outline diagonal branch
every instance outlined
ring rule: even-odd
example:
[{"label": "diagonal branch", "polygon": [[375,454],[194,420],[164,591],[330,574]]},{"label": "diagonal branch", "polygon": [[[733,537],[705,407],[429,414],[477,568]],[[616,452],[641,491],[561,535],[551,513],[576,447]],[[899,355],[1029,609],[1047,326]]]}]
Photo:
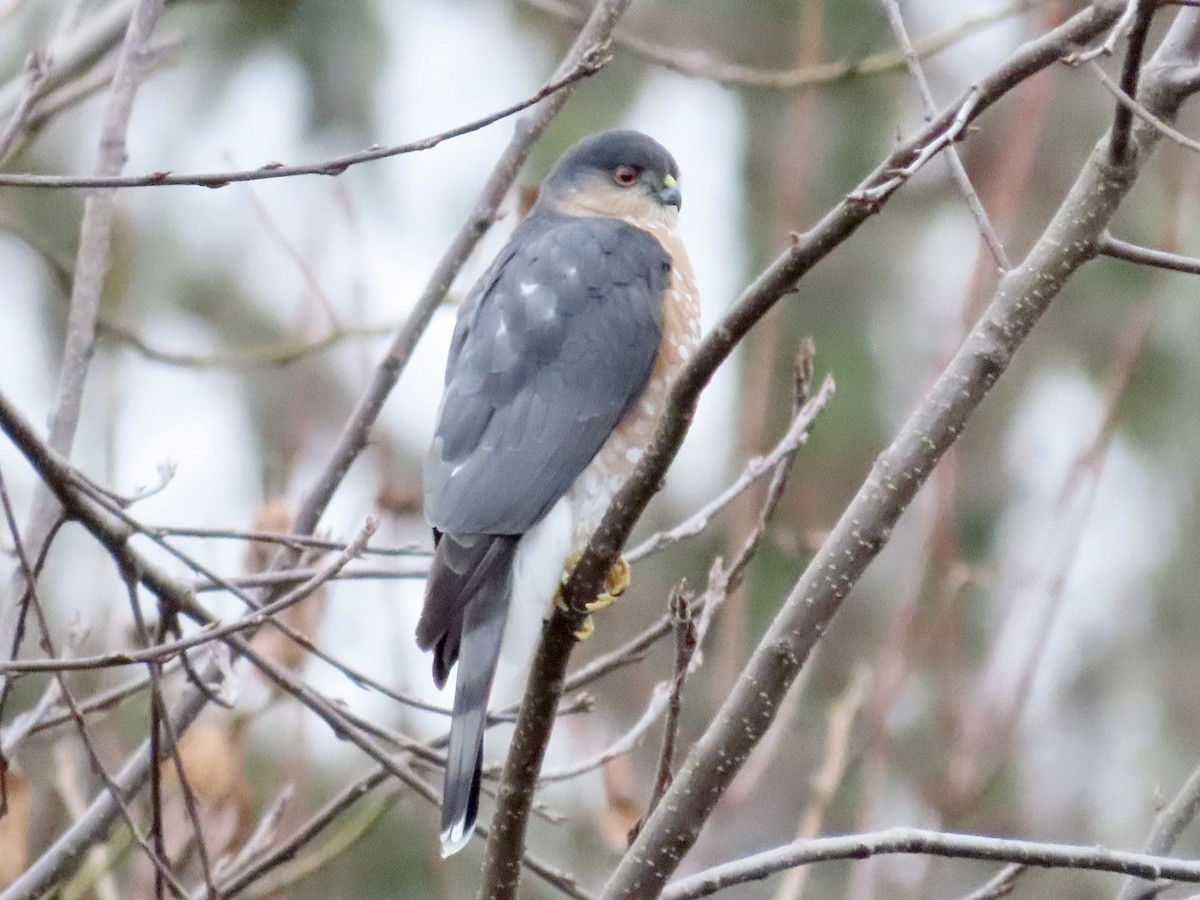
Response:
[{"label": "diagonal branch", "polygon": [[[1136,129],[1124,164],[1111,164],[1106,137],[1099,142],[1058,212],[1024,261],[1001,279],[989,308],[888,448],[877,459],[870,474],[790,594],[753,655],[733,691],[691,753],[671,790],[611,879],[604,898],[654,896],[697,839],[703,825],[736,772],[772,722],[781,701],[849,591],[889,539],[895,523],[969,419],[1059,291],[1078,267],[1095,256],[1103,231],[1139,173],[1140,167],[1159,138],[1158,132],[1146,126]],[[1178,13],[1175,24],[1143,75],[1146,103],[1157,114],[1170,118],[1187,94],[1175,85],[1173,69],[1197,67],[1199,58],[1188,45],[1200,32],[1200,10],[1186,9]]]},{"label": "diagonal branch", "polygon": [[[795,236],[790,247],[749,286],[714,330],[705,338],[675,384],[653,440],[630,479],[618,493],[562,593],[574,612],[556,611],[549,620],[531,667],[526,693],[504,771],[485,871],[485,888],[498,897],[512,897],[518,873],[510,861],[521,854],[534,785],[547,745],[557,704],[584,604],[597,595],[601,584],[638,518],[659,486],[688,429],[701,391],[743,337],[806,273],[855,232],[905,180],[896,173],[912,171],[946,145],[946,134],[959,133],[975,118],[1028,77],[1055,63],[1073,46],[1097,37],[1119,17],[1120,8],[1088,8],[1053,30],[1020,48],[1010,59],[897,148],[852,194],[832,209],[808,232]],[[658,818],[675,814],[675,803],[666,798],[639,837],[639,843],[660,841]],[[624,859],[617,877],[623,879],[648,864],[636,849]],[[653,881],[661,887],[678,860],[669,851]],[[751,746],[770,722],[769,712],[747,730]],[[710,811],[720,791],[707,797],[691,796]],[[707,812],[692,808],[696,833]],[[688,773],[687,765],[668,796],[679,791]],[[631,889],[625,896],[649,896],[654,892]],[[736,766],[719,765],[730,779]],[[680,858],[695,834],[676,850]]]}]

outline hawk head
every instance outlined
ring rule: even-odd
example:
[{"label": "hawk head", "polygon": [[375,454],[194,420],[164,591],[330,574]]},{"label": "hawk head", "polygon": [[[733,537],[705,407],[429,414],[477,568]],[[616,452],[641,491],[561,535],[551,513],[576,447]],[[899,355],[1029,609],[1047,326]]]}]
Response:
[{"label": "hawk head", "polygon": [[629,130],[615,130],[600,133],[581,141],[565,154],[543,184],[539,202],[565,214],[611,216],[629,220],[650,220],[673,226],[682,201],[677,181],[679,170],[674,158],[662,145],[645,134]]}]

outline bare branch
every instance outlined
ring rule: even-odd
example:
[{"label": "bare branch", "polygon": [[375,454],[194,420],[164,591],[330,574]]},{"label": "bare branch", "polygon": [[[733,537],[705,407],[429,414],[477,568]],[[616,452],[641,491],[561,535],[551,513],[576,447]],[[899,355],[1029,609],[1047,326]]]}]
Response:
[{"label": "bare branch", "polygon": [[693,617],[691,602],[685,584],[681,583],[673,590],[669,600],[669,609],[675,633],[675,655],[673,676],[669,684],[667,715],[654,784],[653,792],[638,826],[650,815],[661,800],[673,778],[673,769],[682,705],[682,691],[692,667],[701,637]]},{"label": "bare branch", "polygon": [[1105,849],[1101,847],[1068,845],[903,828],[897,828],[869,834],[832,837],[797,842],[716,867],[673,883],[662,892],[662,900],[690,900],[711,895],[727,887],[761,879],[791,867],[832,860],[863,859],[882,854],[923,854],[949,858],[1001,861],[1035,867],[1077,869],[1125,874],[1152,880],[1167,877],[1190,882],[1200,882],[1200,862],[1174,860],[1166,857]]},{"label": "bare branch", "polygon": [[645,709],[637,722],[615,741],[594,757],[541,775],[538,784],[560,782],[573,779],[602,767],[612,760],[632,752],[640,743],[646,734],[663,716],[669,707],[670,693],[667,684],[663,683],[655,686]]},{"label": "bare branch", "polygon": [[0,662],[0,673],[49,671],[53,672],[74,671],[164,661],[168,658],[216,640],[220,640],[243,631],[256,630],[279,613],[303,600],[336,576],[356,555],[374,532],[377,525],[375,518],[369,518],[360,532],[343,553],[322,568],[312,573],[300,586],[250,614],[226,623],[219,623],[214,620],[206,627],[191,636],[168,642],[151,643],[142,649],[119,651],[88,657],[31,661],[23,660]]},{"label": "bare branch", "polygon": [[1142,265],[1190,274],[1200,274],[1200,259],[1155,249],[1142,247],[1113,237],[1105,232],[1099,243],[1098,252],[1103,255]]},{"label": "bare branch", "polygon": [[109,189],[169,186],[196,186],[219,189],[229,184],[308,175],[339,176],[354,165],[431,149],[446,141],[481,129],[529,108],[598,72],[608,60],[601,49],[597,47],[580,55],[578,60],[568,71],[525,99],[486,116],[422,139],[389,146],[374,145],[362,151],[313,163],[287,165],[277,162],[269,162],[255,169],[207,173],[179,174],[163,171],[134,176],[105,175],[79,176],[0,173],[0,186],[38,188]]}]

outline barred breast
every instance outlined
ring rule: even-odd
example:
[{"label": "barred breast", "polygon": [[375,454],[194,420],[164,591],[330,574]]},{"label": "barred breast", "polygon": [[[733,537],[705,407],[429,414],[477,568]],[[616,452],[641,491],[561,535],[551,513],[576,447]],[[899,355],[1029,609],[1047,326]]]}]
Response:
[{"label": "barred breast", "polygon": [[664,409],[669,390],[680,370],[694,353],[700,337],[700,311],[699,294],[686,250],[672,227],[658,220],[642,219],[630,223],[653,234],[672,259],[671,279],[662,299],[662,339],[645,392],[614,430],[597,455],[577,478],[567,495],[573,514],[572,547],[582,549],[600,522],[613,497],[630,475],[651,440]]}]

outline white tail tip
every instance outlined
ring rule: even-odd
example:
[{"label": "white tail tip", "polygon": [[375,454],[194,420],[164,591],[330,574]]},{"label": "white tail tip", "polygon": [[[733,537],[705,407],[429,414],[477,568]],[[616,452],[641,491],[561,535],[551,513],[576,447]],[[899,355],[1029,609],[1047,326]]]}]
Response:
[{"label": "white tail tip", "polygon": [[461,850],[470,840],[474,832],[474,823],[467,825],[465,819],[460,819],[441,832],[440,837],[441,846],[440,854],[443,859],[452,856]]}]

